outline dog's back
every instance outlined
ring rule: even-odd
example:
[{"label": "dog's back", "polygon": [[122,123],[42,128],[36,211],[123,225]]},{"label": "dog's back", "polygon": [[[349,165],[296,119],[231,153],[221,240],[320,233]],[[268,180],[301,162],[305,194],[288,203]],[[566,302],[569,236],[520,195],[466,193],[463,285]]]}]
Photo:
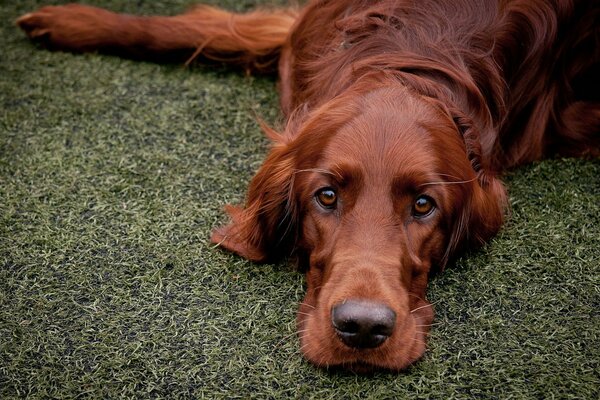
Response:
[{"label": "dog's back", "polygon": [[[133,57],[163,60],[176,57],[188,62],[196,58],[237,64],[252,72],[269,72],[279,65],[282,109],[287,116],[300,107],[310,109],[338,94],[362,76],[376,72],[393,74],[417,91],[427,92],[435,86],[437,93],[426,93],[462,109],[478,126],[485,155],[497,170],[555,154],[598,156],[600,123],[600,2],[584,0],[504,0],[343,1],[324,0],[311,2],[300,12],[293,8],[237,14],[202,5],[175,17],[135,17],[116,14],[98,8],[78,5],[45,7],[16,21],[31,37],[54,49],[74,51],[105,51]],[[429,86],[423,79],[436,82]]]},{"label": "dog's back", "polygon": [[599,156],[600,142],[600,82],[598,76],[600,69],[600,3],[584,1],[485,1],[453,0],[449,1],[314,2],[307,8],[291,36],[288,53],[289,60],[282,60],[283,110],[291,111],[304,104],[317,105],[340,93],[363,75],[382,71],[396,75],[417,90],[432,90],[415,77],[435,81],[439,93],[424,93],[440,97],[465,111],[479,127],[484,153],[497,170],[555,154]]}]

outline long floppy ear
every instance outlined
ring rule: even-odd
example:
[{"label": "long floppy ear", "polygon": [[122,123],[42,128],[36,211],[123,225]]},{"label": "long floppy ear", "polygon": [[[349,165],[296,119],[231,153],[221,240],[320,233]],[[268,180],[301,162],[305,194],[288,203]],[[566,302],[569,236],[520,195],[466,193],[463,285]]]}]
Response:
[{"label": "long floppy ear", "polygon": [[479,247],[494,236],[503,224],[505,211],[507,207],[507,196],[505,187],[499,179],[489,169],[482,156],[479,132],[468,117],[463,114],[453,110],[453,119],[463,137],[468,158],[476,176],[469,194],[453,229],[448,249],[444,258],[445,263],[456,252],[468,248]]},{"label": "long floppy ear", "polygon": [[[212,242],[243,257],[253,261],[263,262],[276,259],[285,255],[293,244],[296,232],[296,215],[294,204],[291,200],[291,193],[293,184],[294,156],[289,150],[289,145],[280,138],[276,138],[277,142],[261,167],[252,180],[249,186],[245,208],[229,205],[225,208],[231,218],[231,223],[214,230],[211,237]],[[266,134],[274,139],[275,133],[271,131]]]}]

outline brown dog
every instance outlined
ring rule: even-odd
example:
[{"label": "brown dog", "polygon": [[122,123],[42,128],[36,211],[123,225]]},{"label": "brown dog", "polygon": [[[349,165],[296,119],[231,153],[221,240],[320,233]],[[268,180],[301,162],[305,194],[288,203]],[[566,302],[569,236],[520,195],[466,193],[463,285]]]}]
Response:
[{"label": "brown dog", "polygon": [[292,9],[236,14],[204,6],[175,17],[136,17],[80,5],[46,7],[20,18],[17,23],[33,39],[41,41],[50,48],[73,51],[104,51],[132,57],[216,60],[234,63],[255,72],[270,72],[278,66],[282,108],[288,122],[282,133],[264,128],[275,144],[250,185],[245,207],[229,206],[232,223],[213,232],[212,241],[251,260],[264,261],[294,254],[307,277],[308,290],[297,317],[303,352],[316,365],[345,367],[356,370],[402,369],[421,357],[434,312],[425,297],[429,274],[450,262],[462,249],[476,247],[494,235],[501,227],[506,200],[505,188],[494,175],[500,170],[556,154],[597,157],[600,153],[600,23],[600,3],[586,0],[426,0],[334,1],[312,1],[300,11]]}]

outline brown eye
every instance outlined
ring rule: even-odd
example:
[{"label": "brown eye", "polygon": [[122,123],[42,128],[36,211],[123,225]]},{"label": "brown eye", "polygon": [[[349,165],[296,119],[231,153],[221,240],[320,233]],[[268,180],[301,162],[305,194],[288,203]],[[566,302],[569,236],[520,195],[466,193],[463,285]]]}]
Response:
[{"label": "brown eye", "polygon": [[428,215],[432,212],[435,207],[434,200],[429,197],[424,195],[420,195],[415,201],[413,205],[413,215],[416,217],[423,217]]},{"label": "brown eye", "polygon": [[337,201],[337,194],[333,189],[329,188],[324,188],[319,190],[316,194],[316,198],[319,204],[324,208],[331,209],[335,208]]}]

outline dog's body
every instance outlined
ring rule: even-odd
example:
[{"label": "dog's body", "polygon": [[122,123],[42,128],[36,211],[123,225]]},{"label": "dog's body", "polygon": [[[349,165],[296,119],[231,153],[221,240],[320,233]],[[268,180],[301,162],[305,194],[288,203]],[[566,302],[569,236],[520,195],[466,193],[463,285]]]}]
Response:
[{"label": "dog's body", "polygon": [[600,156],[600,4],[584,0],[509,0],[357,1],[313,1],[299,12],[293,9],[234,14],[203,6],[176,17],[132,17],[80,5],[44,8],[20,18],[18,23],[32,38],[44,41],[51,48],[76,51],[102,50],[142,58],[198,57],[235,63],[257,72],[273,70],[278,60],[282,109],[288,121],[283,134],[264,128],[275,145],[251,183],[245,207],[229,207],[232,223],[213,232],[212,241],[251,260],[262,261],[293,254],[307,274],[308,292],[297,317],[305,356],[317,365],[342,366],[357,370],[402,369],[422,356],[433,312],[425,297],[428,277],[464,249],[482,244],[501,227],[506,200],[505,189],[495,176],[500,170],[556,154],[595,157]]}]

